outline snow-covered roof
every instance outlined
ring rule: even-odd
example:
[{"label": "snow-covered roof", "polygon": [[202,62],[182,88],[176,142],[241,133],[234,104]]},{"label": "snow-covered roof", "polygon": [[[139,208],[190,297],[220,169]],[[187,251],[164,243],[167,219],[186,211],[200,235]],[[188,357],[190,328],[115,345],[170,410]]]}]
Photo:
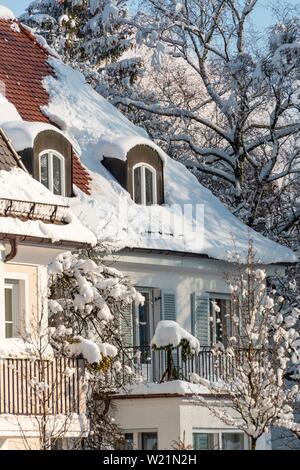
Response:
[{"label": "snow-covered roof", "polygon": [[4,131],[11,141],[16,151],[18,152],[28,148],[32,148],[34,144],[35,139],[39,133],[49,130],[54,131],[63,135],[63,133],[56,127],[52,125],[47,123],[37,122],[32,122],[17,120],[18,121],[2,122],[2,124],[0,120],[0,125]]},{"label": "snow-covered roof", "polygon": [[[1,99],[7,110],[6,117],[0,116],[5,129],[18,149],[28,145],[39,131],[47,129],[42,125],[23,122],[30,120],[47,122],[49,120],[60,128],[72,143],[82,162],[89,169],[91,196],[77,189],[77,197],[71,198],[67,201],[80,221],[93,232],[99,242],[108,242],[118,248],[146,248],[204,255],[221,260],[227,260],[227,250],[232,251],[234,241],[237,250],[241,255],[246,254],[250,238],[252,239],[258,260],[263,263],[296,262],[297,258],[292,251],[269,240],[250,229],[229,212],[211,192],[202,186],[194,176],[181,164],[171,159],[149,139],[145,131],[132,123],[113,106],[96,92],[87,84],[83,75],[62,64],[58,59],[50,55],[49,50],[38,46],[32,32],[23,31],[18,37],[8,28],[6,34],[13,34],[20,47],[25,45],[32,60],[39,63],[42,71],[33,77],[36,67],[24,70],[26,63],[19,60],[17,72],[19,88],[5,75],[3,79],[7,87],[10,103],[5,98]],[[103,156],[108,156],[124,160],[128,151],[136,145],[148,145],[158,152],[164,163],[164,182],[165,204],[161,206],[144,206],[135,204],[129,195],[101,163]],[[29,88],[40,99],[34,102],[23,93]],[[5,45],[4,52],[9,56],[11,68],[13,65],[13,47],[8,50]],[[78,177],[78,186],[85,188]],[[74,176],[80,171],[73,167]],[[26,79],[22,83],[22,72]],[[16,105],[17,109],[13,109],[12,102]]]},{"label": "snow-covered roof", "polygon": [[[0,90],[0,123],[8,121],[18,121],[22,120],[17,110],[13,104],[9,102],[5,96],[1,93],[1,88]],[[6,90],[2,90],[3,92]]]},{"label": "snow-covered roof", "polygon": [[[49,62],[56,72],[57,77],[50,76],[45,78],[44,85],[50,96],[49,104],[42,109],[53,122],[62,123],[65,132],[77,145],[80,150],[81,161],[89,168],[92,179],[90,197],[78,191],[78,197],[69,200],[71,207],[78,216],[94,233],[99,241],[110,241],[120,248],[128,247],[156,249],[198,254],[203,254],[216,259],[228,260],[228,251],[233,251],[234,242],[239,255],[246,255],[250,239],[252,239],[258,262],[265,263],[295,262],[297,258],[291,250],[268,239],[246,226],[239,220],[181,164],[173,160],[161,150],[159,152],[164,162],[164,174],[165,204],[161,206],[144,206],[135,204],[127,193],[104,167],[100,162],[103,156],[113,156],[124,159],[131,147],[141,143],[154,147],[143,130],[133,124],[113,106],[91,88],[85,81],[83,75],[62,64],[59,60],[50,57]],[[191,208],[194,212],[192,218],[187,217]],[[187,212],[182,216],[181,211],[185,208]],[[195,212],[198,206],[197,223]],[[171,224],[166,223],[171,220]]]},{"label": "snow-covered roof", "polygon": [[124,135],[113,137],[114,136],[106,137],[102,138],[99,143],[100,158],[111,157],[119,159],[125,161],[129,151],[136,146],[141,145],[145,145],[155,150],[160,156],[163,162],[165,158],[165,154],[160,147],[148,138],[141,136],[133,136]]},{"label": "snow-covered roof", "polygon": [[7,216],[6,207],[7,209],[6,200],[13,200],[16,207],[21,214],[23,207],[26,207],[26,202],[40,203],[40,209],[37,203],[37,206],[41,213],[39,219],[43,219],[43,211],[50,205],[57,206],[61,206],[63,203],[62,199],[52,194],[49,190],[23,170],[15,167],[8,171],[0,170],[0,234],[11,235],[17,235],[29,237],[35,237],[50,240],[54,243],[62,241],[66,242],[85,243],[95,244],[96,240],[94,236],[77,218],[67,206],[63,211],[63,219],[60,224],[48,223],[41,220],[27,218],[28,213],[24,212],[24,217]]}]

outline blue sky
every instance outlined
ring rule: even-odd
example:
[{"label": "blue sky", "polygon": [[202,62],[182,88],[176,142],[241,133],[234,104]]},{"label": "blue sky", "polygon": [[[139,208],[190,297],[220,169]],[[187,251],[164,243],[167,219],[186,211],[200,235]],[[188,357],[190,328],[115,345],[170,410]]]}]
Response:
[{"label": "blue sky", "polygon": [[0,0],[0,5],[2,5],[6,6],[12,10],[15,14],[17,16],[24,12],[25,9],[27,5],[28,6],[31,1],[32,0]]},{"label": "blue sky", "polygon": [[[272,22],[272,18],[268,9],[263,6],[269,4],[268,0],[259,0],[260,5],[257,9],[253,19],[256,27],[260,29],[270,25]],[[4,5],[10,8],[15,14],[17,16],[24,12],[25,8],[30,4],[31,0],[0,0],[0,5]],[[299,5],[299,0],[288,0],[289,3],[293,5]]]}]

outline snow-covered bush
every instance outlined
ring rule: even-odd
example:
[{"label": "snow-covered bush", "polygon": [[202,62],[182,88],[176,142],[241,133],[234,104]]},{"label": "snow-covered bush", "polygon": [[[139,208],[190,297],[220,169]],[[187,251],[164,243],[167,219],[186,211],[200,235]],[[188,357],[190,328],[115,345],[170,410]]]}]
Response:
[{"label": "snow-covered bush", "polygon": [[166,362],[166,369],[162,376],[161,381],[178,379],[180,375],[180,371],[175,368],[172,352],[177,348],[177,354],[180,354],[183,361],[185,361],[192,355],[199,353],[200,349],[200,344],[197,338],[192,335],[180,326],[177,322],[169,320],[162,320],[157,325],[155,333],[151,341],[151,347],[155,350],[165,350],[167,355]]},{"label": "snow-covered bush", "polygon": [[116,444],[122,437],[116,425],[110,420],[110,395],[115,389],[135,380],[135,373],[128,367],[122,368],[120,360],[123,348],[120,328],[122,313],[133,301],[137,304],[143,302],[143,298],[122,274],[117,270],[104,264],[98,251],[93,249],[88,252],[74,253],[68,252],[61,255],[49,266],[49,319],[51,335],[51,345],[60,353],[69,356],[83,357],[86,361],[89,380],[88,403],[88,410],[91,428],[91,432],[85,445],[92,448],[105,448]]},{"label": "snow-covered bush", "polygon": [[154,349],[163,349],[168,347],[175,348],[183,345],[183,343],[187,343],[191,354],[199,353],[200,348],[200,344],[198,339],[189,333],[178,324],[177,322],[169,320],[161,320],[156,327],[155,333],[151,341],[151,347]]}]

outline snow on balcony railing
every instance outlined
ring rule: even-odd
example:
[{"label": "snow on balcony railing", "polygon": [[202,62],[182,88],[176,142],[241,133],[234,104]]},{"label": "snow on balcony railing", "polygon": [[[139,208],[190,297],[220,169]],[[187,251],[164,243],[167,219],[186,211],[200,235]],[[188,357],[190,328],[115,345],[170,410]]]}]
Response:
[{"label": "snow on balcony railing", "polygon": [[0,217],[11,217],[23,220],[28,220],[41,221],[47,223],[63,224],[67,223],[68,210],[69,206],[42,203],[38,202],[17,200],[11,199],[0,198]]}]

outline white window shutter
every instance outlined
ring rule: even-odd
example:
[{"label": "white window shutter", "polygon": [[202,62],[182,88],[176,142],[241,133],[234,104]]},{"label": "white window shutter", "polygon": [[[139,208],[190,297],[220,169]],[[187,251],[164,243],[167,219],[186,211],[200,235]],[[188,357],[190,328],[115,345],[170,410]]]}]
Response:
[{"label": "white window shutter", "polygon": [[192,296],[192,333],[199,341],[201,346],[206,346],[210,345],[210,327],[209,318],[210,314],[209,299],[209,295],[206,293],[193,293]]},{"label": "white window shutter", "polygon": [[164,290],[162,292],[162,320],[169,320],[176,321],[176,295],[174,291]]},{"label": "white window shutter", "polygon": [[129,304],[125,307],[124,307],[121,313],[120,325],[122,342],[123,342],[123,346],[133,347],[133,321],[132,304]]}]

